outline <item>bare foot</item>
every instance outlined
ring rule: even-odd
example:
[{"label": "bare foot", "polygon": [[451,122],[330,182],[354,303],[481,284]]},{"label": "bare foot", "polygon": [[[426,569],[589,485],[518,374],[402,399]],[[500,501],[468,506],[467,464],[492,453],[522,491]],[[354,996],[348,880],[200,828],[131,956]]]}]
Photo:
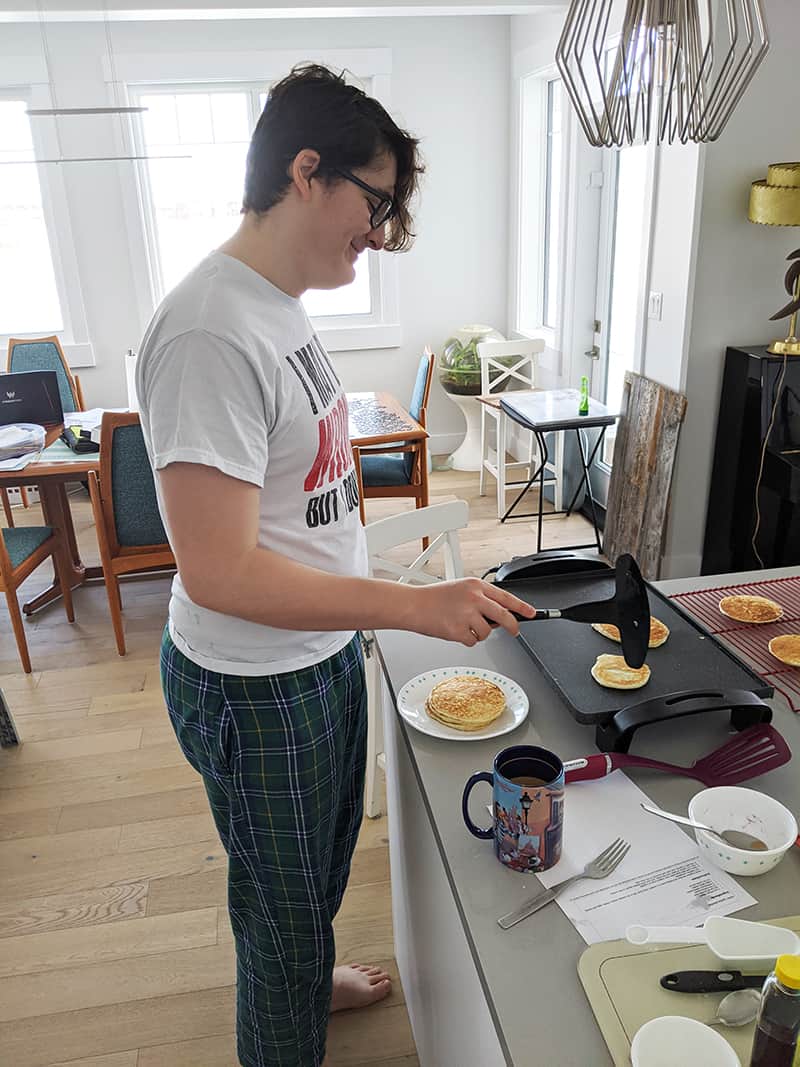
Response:
[{"label": "bare foot", "polygon": [[335,967],[333,974],[333,986],[331,1006],[331,1012],[365,1007],[383,999],[391,992],[391,981],[388,974],[378,967],[353,964],[348,966]]}]

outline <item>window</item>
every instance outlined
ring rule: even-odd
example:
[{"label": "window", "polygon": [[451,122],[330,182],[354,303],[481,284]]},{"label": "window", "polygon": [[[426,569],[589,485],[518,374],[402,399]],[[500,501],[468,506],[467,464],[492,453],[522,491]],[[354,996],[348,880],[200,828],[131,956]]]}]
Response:
[{"label": "window", "polygon": [[543,258],[542,324],[551,329],[556,329],[558,322],[558,285],[561,245],[562,163],[562,136],[561,115],[562,90],[560,80],[548,80],[546,94],[546,151]]},{"label": "window", "polygon": [[64,323],[47,228],[30,124],[26,111],[28,103],[25,99],[0,98],[0,178],[0,335],[48,334],[63,331]]},{"label": "window", "polygon": [[[203,258],[233,233],[239,223],[247,150],[251,134],[267,96],[262,85],[230,85],[208,88],[181,86],[143,88],[134,94],[136,104],[148,109],[140,117],[139,134],[143,155],[167,157],[148,159],[142,172],[146,229],[150,251],[150,265],[154,302],[159,300]],[[302,299],[310,316],[325,326],[349,319],[348,325],[357,325],[360,318],[366,324],[379,306],[381,271],[375,253],[368,252],[357,259],[355,281],[348,286],[330,291],[309,290]]]},{"label": "window", "polygon": [[550,73],[538,73],[522,77],[520,102],[519,243],[517,261],[517,282],[515,329],[522,333],[541,333],[543,327],[552,334],[548,342],[554,348],[562,327],[560,300],[564,237],[562,219],[564,208],[564,153],[562,131],[562,82]]},{"label": "window", "polygon": [[[625,371],[638,369],[640,359],[643,276],[646,259],[645,240],[648,236],[651,207],[651,185],[648,174],[648,146],[641,143],[615,150],[606,149],[606,170],[610,186],[601,226],[608,249],[607,257],[602,257],[598,280],[598,319],[601,323],[600,343],[599,384],[593,383],[595,395],[612,409],[619,410],[623,396]],[[601,459],[606,466],[611,467],[617,428],[614,424],[606,435]]]}]

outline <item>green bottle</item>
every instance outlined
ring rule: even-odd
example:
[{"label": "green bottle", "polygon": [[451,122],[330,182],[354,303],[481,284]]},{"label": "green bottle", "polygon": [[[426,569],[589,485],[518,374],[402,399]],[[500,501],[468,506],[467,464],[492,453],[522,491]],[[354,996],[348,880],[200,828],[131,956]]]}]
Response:
[{"label": "green bottle", "polygon": [[581,380],[580,397],[578,415],[585,416],[589,414],[589,384],[587,376],[582,376]]}]

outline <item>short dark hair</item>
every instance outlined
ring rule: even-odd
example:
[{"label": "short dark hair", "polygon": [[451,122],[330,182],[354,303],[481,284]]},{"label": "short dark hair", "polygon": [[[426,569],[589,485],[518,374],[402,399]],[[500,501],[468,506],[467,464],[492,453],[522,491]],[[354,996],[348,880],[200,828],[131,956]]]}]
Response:
[{"label": "short dark hair", "polygon": [[419,175],[425,170],[419,156],[417,139],[398,127],[380,103],[325,66],[309,63],[295,66],[288,75],[272,87],[252,137],[247,157],[243,211],[264,214],[284,198],[290,185],[289,167],[299,151],[312,148],[321,155],[317,176],[331,184],[343,180],[335,171],[365,167],[387,152],[394,156],[397,168],[395,196],[396,213],[387,225],[385,248],[390,251],[405,251],[411,246],[413,239],[410,203],[417,189]]}]

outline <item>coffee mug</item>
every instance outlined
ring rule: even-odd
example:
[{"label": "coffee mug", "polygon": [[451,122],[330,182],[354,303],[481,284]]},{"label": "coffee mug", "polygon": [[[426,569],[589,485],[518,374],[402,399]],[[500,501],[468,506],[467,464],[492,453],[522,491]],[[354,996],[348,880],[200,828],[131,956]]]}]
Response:
[{"label": "coffee mug", "polygon": [[[503,750],[494,758],[493,773],[483,771],[473,774],[466,783],[462,799],[462,814],[467,827],[475,837],[494,840],[495,852],[499,861],[511,869],[527,873],[547,870],[557,863],[561,855],[565,774],[563,763],[554,753],[536,746],[518,745]],[[472,822],[468,810],[469,797],[474,785],[485,781],[493,786],[494,827],[482,830]]]}]

